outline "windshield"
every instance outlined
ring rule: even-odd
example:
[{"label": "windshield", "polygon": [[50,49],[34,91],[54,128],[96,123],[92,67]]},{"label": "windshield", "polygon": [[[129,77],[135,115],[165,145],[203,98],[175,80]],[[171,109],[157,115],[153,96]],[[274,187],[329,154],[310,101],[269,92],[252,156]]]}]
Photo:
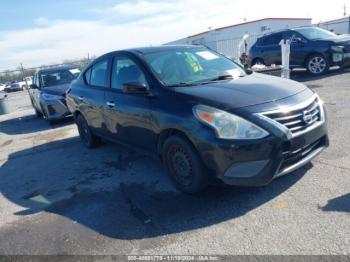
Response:
[{"label": "windshield", "polygon": [[235,79],[241,76],[245,76],[245,71],[232,61],[225,57],[209,50],[204,48],[185,48],[181,49],[161,51],[144,55],[145,59],[160,80],[167,86],[182,86],[194,84],[199,84],[214,81],[218,81],[228,79]]},{"label": "windshield", "polygon": [[294,30],[300,33],[305,37],[308,39],[312,40],[317,39],[322,39],[329,38],[337,36],[337,35],[329,31],[320,28],[316,28],[304,28],[296,29]]},{"label": "windshield", "polygon": [[77,68],[71,68],[73,69],[68,69],[60,70],[49,72],[45,72],[41,74],[41,83],[42,87],[47,87],[60,85],[67,84],[71,83],[74,80],[79,76],[80,70]]}]

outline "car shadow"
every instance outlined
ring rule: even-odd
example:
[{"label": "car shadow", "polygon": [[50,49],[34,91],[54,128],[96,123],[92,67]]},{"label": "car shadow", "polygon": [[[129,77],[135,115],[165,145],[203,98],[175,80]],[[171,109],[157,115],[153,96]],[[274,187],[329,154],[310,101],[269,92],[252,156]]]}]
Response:
[{"label": "car shadow", "polygon": [[15,214],[22,217],[44,211],[62,216],[91,229],[105,236],[118,239],[141,239],[188,231],[203,228],[237,218],[269,202],[293,186],[307,171],[312,165],[308,165],[291,174],[276,180],[266,187],[247,188],[224,186],[212,186],[205,191],[195,195],[189,195],[178,192],[174,189],[169,181],[159,160],[143,155],[120,146],[109,143],[92,151],[83,147],[78,138],[76,137],[49,143],[12,154],[2,166],[0,174],[0,193],[9,200],[22,208]]},{"label": "car shadow", "polygon": [[298,69],[292,71],[290,77],[291,79],[296,81],[303,82],[318,80],[324,79],[332,76],[341,75],[350,73],[350,68],[340,68],[334,67],[336,68],[331,68],[329,72],[325,74],[317,76],[314,76],[307,72],[306,70]]},{"label": "car shadow", "polygon": [[0,121],[0,133],[4,133],[8,135],[13,135],[33,133],[47,130],[57,128],[74,123],[73,119],[72,117],[68,117],[58,121],[51,125],[47,121],[42,118],[39,118],[34,115],[27,115],[22,117],[18,117],[2,121]]},{"label": "car shadow", "polygon": [[321,208],[322,211],[333,212],[350,212],[350,193],[330,200],[328,202],[325,206]]}]

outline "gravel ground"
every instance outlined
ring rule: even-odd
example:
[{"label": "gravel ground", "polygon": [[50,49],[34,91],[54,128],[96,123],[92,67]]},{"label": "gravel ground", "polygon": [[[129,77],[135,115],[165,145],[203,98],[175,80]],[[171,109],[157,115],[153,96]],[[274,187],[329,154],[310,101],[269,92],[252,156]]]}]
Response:
[{"label": "gravel ground", "polygon": [[107,143],[98,149],[90,150],[84,148],[80,143],[75,126],[70,119],[51,127],[41,119],[35,117],[26,92],[13,93],[9,96],[13,113],[0,116],[0,254],[286,254],[350,254],[350,106],[350,71],[335,71],[328,75],[317,79],[308,80],[304,72],[293,73],[293,78],[303,82],[318,92],[327,105],[331,146],[311,164],[264,187],[258,188],[212,187],[200,195],[192,196],[181,194],[174,189],[166,176],[161,163],[157,160],[117,145]]}]

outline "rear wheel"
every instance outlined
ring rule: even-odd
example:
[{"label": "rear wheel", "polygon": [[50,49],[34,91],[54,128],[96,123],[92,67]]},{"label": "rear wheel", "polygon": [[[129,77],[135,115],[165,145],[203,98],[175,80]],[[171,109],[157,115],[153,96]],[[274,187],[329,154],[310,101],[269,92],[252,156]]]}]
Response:
[{"label": "rear wheel", "polygon": [[308,72],[314,75],[321,75],[327,72],[329,68],[329,64],[327,60],[323,55],[319,54],[316,54],[309,57],[306,62],[306,65]]},{"label": "rear wheel", "polygon": [[76,121],[76,122],[78,129],[79,135],[84,145],[88,148],[92,148],[96,147],[101,144],[101,139],[93,134],[87,122],[83,116],[82,115],[78,115]]},{"label": "rear wheel", "polygon": [[163,146],[162,155],[164,163],[166,167],[168,173],[172,181],[177,189],[185,193],[195,193],[200,191],[204,189],[208,184],[208,180],[205,168],[202,163],[202,162],[193,146],[185,139],[179,136],[170,136],[165,142]]},{"label": "rear wheel", "polygon": [[265,65],[265,64],[264,60],[260,58],[257,58],[253,60],[252,65],[252,66],[257,65]]}]

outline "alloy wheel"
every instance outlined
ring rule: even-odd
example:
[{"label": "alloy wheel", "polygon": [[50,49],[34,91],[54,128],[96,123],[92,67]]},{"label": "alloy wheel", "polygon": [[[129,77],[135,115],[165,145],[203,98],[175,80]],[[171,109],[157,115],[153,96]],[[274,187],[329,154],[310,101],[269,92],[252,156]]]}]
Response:
[{"label": "alloy wheel", "polygon": [[327,67],[327,63],[325,59],[325,58],[319,56],[315,56],[309,61],[308,66],[310,72],[314,74],[319,74],[323,73],[326,69]]}]

